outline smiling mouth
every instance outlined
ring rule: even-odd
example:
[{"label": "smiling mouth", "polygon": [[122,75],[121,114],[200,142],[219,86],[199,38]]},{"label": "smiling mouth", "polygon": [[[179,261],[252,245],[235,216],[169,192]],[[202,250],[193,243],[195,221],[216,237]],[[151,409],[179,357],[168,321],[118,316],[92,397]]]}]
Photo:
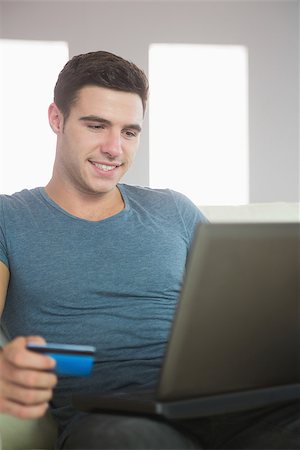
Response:
[{"label": "smiling mouth", "polygon": [[110,165],[97,163],[93,161],[90,161],[93,165],[99,169],[104,170],[102,171],[108,172],[113,170],[119,167],[120,167],[121,164],[115,165]]}]

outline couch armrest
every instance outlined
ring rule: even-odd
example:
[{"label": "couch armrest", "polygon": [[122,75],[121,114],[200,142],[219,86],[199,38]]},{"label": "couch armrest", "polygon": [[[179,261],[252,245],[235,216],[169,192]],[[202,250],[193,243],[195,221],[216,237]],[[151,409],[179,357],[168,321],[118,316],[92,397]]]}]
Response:
[{"label": "couch armrest", "polygon": [[18,419],[14,417],[4,414],[0,414],[0,435],[1,439],[0,444],[0,449],[5,450],[21,450],[44,449],[53,449],[55,446],[55,442],[57,435],[57,427],[49,412],[45,416],[39,419],[29,420]]}]

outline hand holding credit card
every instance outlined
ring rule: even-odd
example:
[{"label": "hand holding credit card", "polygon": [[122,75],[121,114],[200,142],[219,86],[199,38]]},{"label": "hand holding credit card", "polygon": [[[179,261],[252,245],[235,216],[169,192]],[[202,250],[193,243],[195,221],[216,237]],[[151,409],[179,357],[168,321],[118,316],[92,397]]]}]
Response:
[{"label": "hand holding credit card", "polygon": [[32,342],[27,345],[28,350],[32,351],[52,357],[56,361],[56,365],[54,369],[57,374],[62,375],[82,376],[86,376],[91,373],[93,365],[95,352],[96,350],[94,346],[82,345],[58,344],[53,343],[39,344]]}]

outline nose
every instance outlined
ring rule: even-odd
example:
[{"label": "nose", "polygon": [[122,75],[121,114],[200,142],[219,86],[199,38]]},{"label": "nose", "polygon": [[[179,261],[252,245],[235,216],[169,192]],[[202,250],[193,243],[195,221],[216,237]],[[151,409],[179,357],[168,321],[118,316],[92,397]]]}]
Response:
[{"label": "nose", "polygon": [[107,131],[104,142],[102,142],[101,149],[102,153],[106,154],[110,159],[112,159],[118,157],[122,152],[121,137],[119,132],[111,129],[112,130],[107,130]]}]

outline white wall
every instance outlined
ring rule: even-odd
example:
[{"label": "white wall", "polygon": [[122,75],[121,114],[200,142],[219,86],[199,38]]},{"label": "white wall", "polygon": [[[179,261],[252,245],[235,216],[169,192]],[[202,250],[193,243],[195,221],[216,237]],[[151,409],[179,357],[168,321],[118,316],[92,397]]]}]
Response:
[{"label": "white wall", "polygon": [[[248,47],[250,59],[249,75],[250,159],[250,202],[275,201],[299,201],[299,113],[298,109],[299,93],[299,6],[298,0],[265,0],[175,1],[171,0],[157,1],[55,1],[11,1],[1,1],[2,23],[0,37],[14,39],[62,40],[69,42],[70,56],[83,52],[100,49],[112,51],[134,61],[148,72],[148,48],[151,43],[173,42],[215,44],[240,44]],[[134,167],[126,178],[129,183],[148,185],[149,175],[148,127],[146,122],[140,151]]]}]

